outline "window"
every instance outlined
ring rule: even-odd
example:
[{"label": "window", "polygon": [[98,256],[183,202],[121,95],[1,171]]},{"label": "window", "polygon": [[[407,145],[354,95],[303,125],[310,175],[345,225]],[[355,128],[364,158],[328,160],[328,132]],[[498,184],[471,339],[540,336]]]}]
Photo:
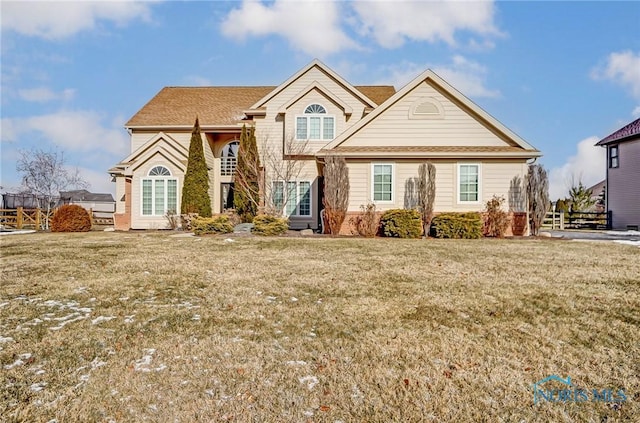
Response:
[{"label": "window", "polygon": [[618,145],[614,145],[616,146],[610,146],[609,149],[609,168],[618,168],[619,166],[619,152]]},{"label": "window", "polygon": [[273,205],[278,210],[283,210],[287,216],[311,216],[311,183],[307,181],[290,181],[286,182],[280,181],[273,181]]},{"label": "window", "polygon": [[477,164],[460,164],[458,170],[459,201],[461,203],[469,202],[470,203],[475,203],[479,202],[479,171],[480,166]]},{"label": "window", "polygon": [[326,110],[321,104],[312,104],[305,109],[304,116],[300,116],[296,117],[296,139],[301,140],[331,140],[334,138],[335,130],[335,120],[333,116],[326,116]]},{"label": "window", "polygon": [[177,212],[177,178],[172,178],[170,172],[165,166],[155,166],[149,171],[148,176],[142,180],[142,216],[164,216],[167,211]]},{"label": "window", "polygon": [[393,202],[393,164],[373,164],[372,173],[372,178],[373,182],[372,187],[372,197],[374,202]]},{"label": "window", "polygon": [[234,175],[237,164],[237,154],[239,146],[239,141],[232,141],[226,145],[222,150],[221,155],[221,176],[230,176]]}]

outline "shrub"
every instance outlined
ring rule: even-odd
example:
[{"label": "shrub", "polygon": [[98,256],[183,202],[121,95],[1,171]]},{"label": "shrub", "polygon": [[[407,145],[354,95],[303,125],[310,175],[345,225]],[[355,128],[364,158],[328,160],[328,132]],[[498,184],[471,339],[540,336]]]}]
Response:
[{"label": "shrub", "polygon": [[444,213],[434,217],[431,228],[432,236],[439,238],[470,239],[476,239],[482,237],[483,220],[481,214],[476,212],[468,212],[464,213]]},{"label": "shrub", "polygon": [[483,232],[485,236],[503,238],[509,226],[510,221],[508,213],[503,210],[504,198],[494,195],[486,204],[486,212],[484,220],[484,225]]},{"label": "shrub", "polygon": [[416,209],[392,209],[383,213],[380,220],[380,224],[384,235],[388,237],[411,238],[419,238],[422,233],[422,216]]},{"label": "shrub", "polygon": [[180,215],[178,215],[172,210],[167,210],[167,211],[164,216],[167,221],[167,229],[174,230],[176,230],[178,227],[180,219]]},{"label": "shrub", "polygon": [[268,236],[280,235],[285,233],[288,229],[288,219],[269,215],[257,215],[253,220],[254,227],[253,232],[259,235]]},{"label": "shrub", "polygon": [[90,216],[87,210],[78,205],[63,205],[57,209],[50,223],[51,232],[86,232],[91,230],[92,225]]},{"label": "shrub", "polygon": [[203,217],[198,217],[192,220],[191,223],[193,230],[196,235],[211,234],[224,234],[233,232],[234,226],[230,221],[228,216],[223,215],[207,218]]},{"label": "shrub", "polygon": [[379,233],[380,223],[376,213],[376,207],[374,203],[369,203],[366,205],[361,205],[360,208],[362,213],[359,215],[352,218],[351,223],[356,228],[358,235],[369,238],[374,237]]}]

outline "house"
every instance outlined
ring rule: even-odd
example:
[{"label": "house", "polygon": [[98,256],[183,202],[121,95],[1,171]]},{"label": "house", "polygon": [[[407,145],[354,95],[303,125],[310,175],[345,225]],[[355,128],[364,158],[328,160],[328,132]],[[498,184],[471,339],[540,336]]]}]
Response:
[{"label": "house", "polygon": [[[233,178],[240,132],[243,125],[254,126],[259,149],[265,166],[264,200],[287,216],[293,229],[319,228],[323,191],[323,170],[325,158],[333,154],[345,157],[349,169],[350,189],[348,216],[358,214],[362,205],[373,202],[379,211],[406,206],[420,164],[430,160],[437,168],[435,212],[460,211],[480,211],[494,194],[508,198],[513,177],[525,178],[528,163],[542,154],[429,69],[398,91],[390,86],[354,86],[318,60],[314,60],[278,86],[242,87],[165,87],[124,125],[131,135],[131,153],[110,170],[117,187],[115,220],[117,229],[165,228],[167,210],[179,210],[191,132],[195,119],[199,118],[210,180],[209,191],[214,213],[221,213],[232,206]],[[349,233],[348,217],[342,231]],[[296,172],[276,171],[294,167]]]},{"label": "house", "polygon": [[640,225],[640,182],[640,117],[599,141],[596,145],[601,146],[607,149],[606,160],[606,210],[611,212],[611,226],[615,229],[638,229]]},{"label": "house", "polygon": [[112,194],[108,193],[92,193],[84,189],[79,189],[81,190],[60,191],[60,204],[75,204],[79,205],[87,210],[92,210],[94,218],[105,219],[111,219],[115,210],[115,201]]},{"label": "house", "polygon": [[593,203],[592,210],[596,212],[601,213],[605,212],[604,204],[601,204],[602,195],[605,193],[606,179],[605,179],[588,188],[591,193],[590,199]]}]

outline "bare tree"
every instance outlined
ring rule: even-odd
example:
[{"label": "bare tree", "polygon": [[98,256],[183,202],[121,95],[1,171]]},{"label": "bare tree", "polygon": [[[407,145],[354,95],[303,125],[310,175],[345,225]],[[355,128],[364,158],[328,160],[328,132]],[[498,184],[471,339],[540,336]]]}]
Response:
[{"label": "bare tree", "polygon": [[78,169],[70,170],[65,166],[65,162],[64,153],[56,150],[46,151],[39,149],[28,150],[30,151],[19,150],[19,157],[16,166],[17,171],[22,175],[22,185],[27,192],[34,194],[45,199],[46,203],[47,215],[45,219],[45,226],[48,230],[49,224],[49,216],[51,208],[59,197],[59,192],[72,188],[79,189],[88,187],[89,185],[80,175]]},{"label": "bare tree", "polygon": [[324,196],[323,203],[325,208],[324,211],[329,230],[332,235],[339,234],[341,226],[345,219],[348,206],[350,185],[349,180],[348,169],[345,158],[338,156],[328,156],[325,161],[324,174]]},{"label": "bare tree", "polygon": [[419,167],[418,186],[418,200],[419,210],[421,214],[423,226],[424,236],[427,237],[429,232],[430,225],[433,218],[433,214],[436,190],[436,171],[435,166],[430,162],[421,164]]},{"label": "bare tree", "polygon": [[509,195],[509,210],[514,213],[521,212],[525,212],[525,208],[526,198],[524,191],[525,191],[524,184],[521,177],[516,175],[512,178],[510,182]]},{"label": "bare tree", "polygon": [[[258,187],[259,195],[250,195],[247,199],[253,203],[257,210],[261,213],[277,216],[281,216],[287,205],[292,200],[287,194],[286,186],[287,182],[296,181],[304,166],[308,155],[308,142],[296,140],[289,136],[281,143],[274,144],[264,137],[259,148],[259,160],[252,160],[247,162],[247,166],[254,166],[248,170],[258,175]],[[240,178],[235,178],[233,183],[238,185],[236,189],[243,189],[248,192],[253,192],[257,189],[250,181]]]},{"label": "bare tree", "polygon": [[550,205],[548,190],[548,178],[546,170],[540,165],[530,165],[528,171],[526,182],[529,211],[529,216],[531,235],[537,235]]}]

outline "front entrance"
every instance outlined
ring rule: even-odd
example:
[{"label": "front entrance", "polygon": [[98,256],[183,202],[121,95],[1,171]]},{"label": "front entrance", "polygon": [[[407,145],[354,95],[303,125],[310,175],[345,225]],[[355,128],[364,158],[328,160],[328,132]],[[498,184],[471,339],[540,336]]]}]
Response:
[{"label": "front entrance", "polygon": [[229,209],[234,209],[234,182],[229,183],[221,183],[221,205],[220,209],[223,213]]}]

